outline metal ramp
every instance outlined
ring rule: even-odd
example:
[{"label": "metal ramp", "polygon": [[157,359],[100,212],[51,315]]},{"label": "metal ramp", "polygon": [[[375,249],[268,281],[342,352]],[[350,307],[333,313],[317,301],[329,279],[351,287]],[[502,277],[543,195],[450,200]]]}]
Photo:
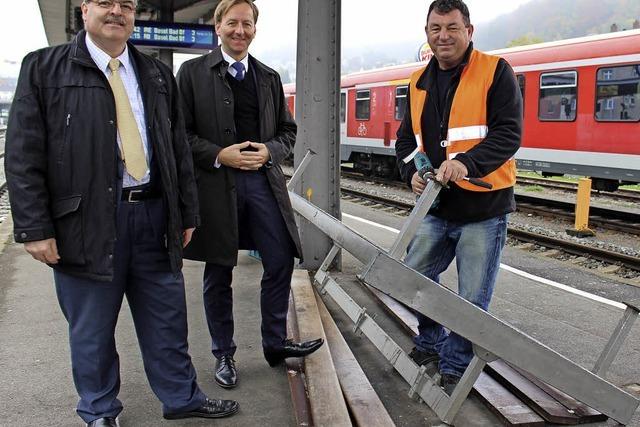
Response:
[{"label": "metal ramp", "polygon": [[[426,188],[390,250],[384,250],[292,191],[313,154],[308,152],[289,183],[290,197],[294,210],[332,239],[334,245],[315,277],[315,285],[321,293],[329,295],[354,322],[354,329],[362,332],[381,352],[410,386],[409,394],[418,396],[446,423],[451,423],[487,362],[499,359],[528,372],[539,379],[597,410],[622,424],[629,423],[640,402],[636,398],[605,380],[606,372],[630,330],[638,314],[638,308],[629,305],[592,371],[587,370],[536,340],[463,299],[455,293],[431,280],[402,263],[401,259],[420,222],[439,193],[441,185],[434,180],[429,180]],[[424,314],[473,343],[474,357],[453,394],[449,396],[441,389],[433,378],[427,375],[424,368],[417,365],[366,312],[342,288],[329,274],[328,270],[340,249],[346,250],[366,266],[359,277],[363,282],[415,310]]]}]

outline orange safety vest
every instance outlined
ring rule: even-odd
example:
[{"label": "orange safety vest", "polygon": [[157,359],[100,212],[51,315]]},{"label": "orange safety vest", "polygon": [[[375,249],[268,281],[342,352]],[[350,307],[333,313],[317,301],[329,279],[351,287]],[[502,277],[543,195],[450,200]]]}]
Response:
[{"label": "orange safety vest", "polygon": [[[452,104],[449,117],[447,140],[439,143],[446,148],[447,159],[453,159],[456,155],[467,151],[482,141],[488,133],[486,108],[488,92],[493,82],[495,71],[500,58],[473,50],[468,63],[463,70]],[[416,152],[420,151],[424,152],[424,146],[422,142],[421,117],[428,94],[426,90],[419,89],[415,86],[427,67],[412,73],[410,84],[410,107],[413,131],[417,142],[417,149],[406,159],[412,159]],[[459,187],[472,191],[494,191],[514,186],[516,179],[515,159],[511,158],[494,171],[480,179],[493,184],[492,190],[479,187],[463,180],[456,182]]]}]

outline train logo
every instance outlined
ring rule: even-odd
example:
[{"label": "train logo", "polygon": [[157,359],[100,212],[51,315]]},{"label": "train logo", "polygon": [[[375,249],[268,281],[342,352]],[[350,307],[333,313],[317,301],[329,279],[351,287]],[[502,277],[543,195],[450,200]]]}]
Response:
[{"label": "train logo", "polygon": [[367,134],[367,128],[364,122],[360,122],[357,132],[358,136],[366,136]]}]

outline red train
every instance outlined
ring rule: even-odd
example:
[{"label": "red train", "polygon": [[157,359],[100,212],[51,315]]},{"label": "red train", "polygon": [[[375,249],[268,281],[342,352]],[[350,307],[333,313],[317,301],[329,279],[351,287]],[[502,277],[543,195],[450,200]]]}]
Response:
[{"label": "red train", "polygon": [[[490,53],[504,57],[515,71],[524,98],[524,134],[521,148],[516,155],[519,169],[538,171],[548,176],[566,174],[592,177],[594,188],[613,191],[622,183],[640,183],[640,30],[633,30],[499,50]],[[341,80],[340,116],[341,126],[341,158],[343,162],[351,162],[357,170],[375,175],[392,176],[396,174],[394,145],[396,131],[407,107],[406,98],[410,74],[425,63],[414,63],[345,75]],[[295,85],[289,84],[284,87],[291,111],[295,111]]]}]

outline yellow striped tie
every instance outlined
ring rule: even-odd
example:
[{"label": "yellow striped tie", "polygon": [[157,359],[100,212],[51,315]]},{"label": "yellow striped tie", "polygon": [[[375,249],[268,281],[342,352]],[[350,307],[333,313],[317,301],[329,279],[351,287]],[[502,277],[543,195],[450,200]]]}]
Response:
[{"label": "yellow striped tie", "polygon": [[119,73],[120,61],[117,59],[111,59],[109,63],[109,67],[112,73],[108,79],[112,89],[115,100],[118,129],[120,135],[122,148],[121,152],[127,173],[138,181],[144,177],[148,169],[147,162],[140,133],[123,83]]}]

